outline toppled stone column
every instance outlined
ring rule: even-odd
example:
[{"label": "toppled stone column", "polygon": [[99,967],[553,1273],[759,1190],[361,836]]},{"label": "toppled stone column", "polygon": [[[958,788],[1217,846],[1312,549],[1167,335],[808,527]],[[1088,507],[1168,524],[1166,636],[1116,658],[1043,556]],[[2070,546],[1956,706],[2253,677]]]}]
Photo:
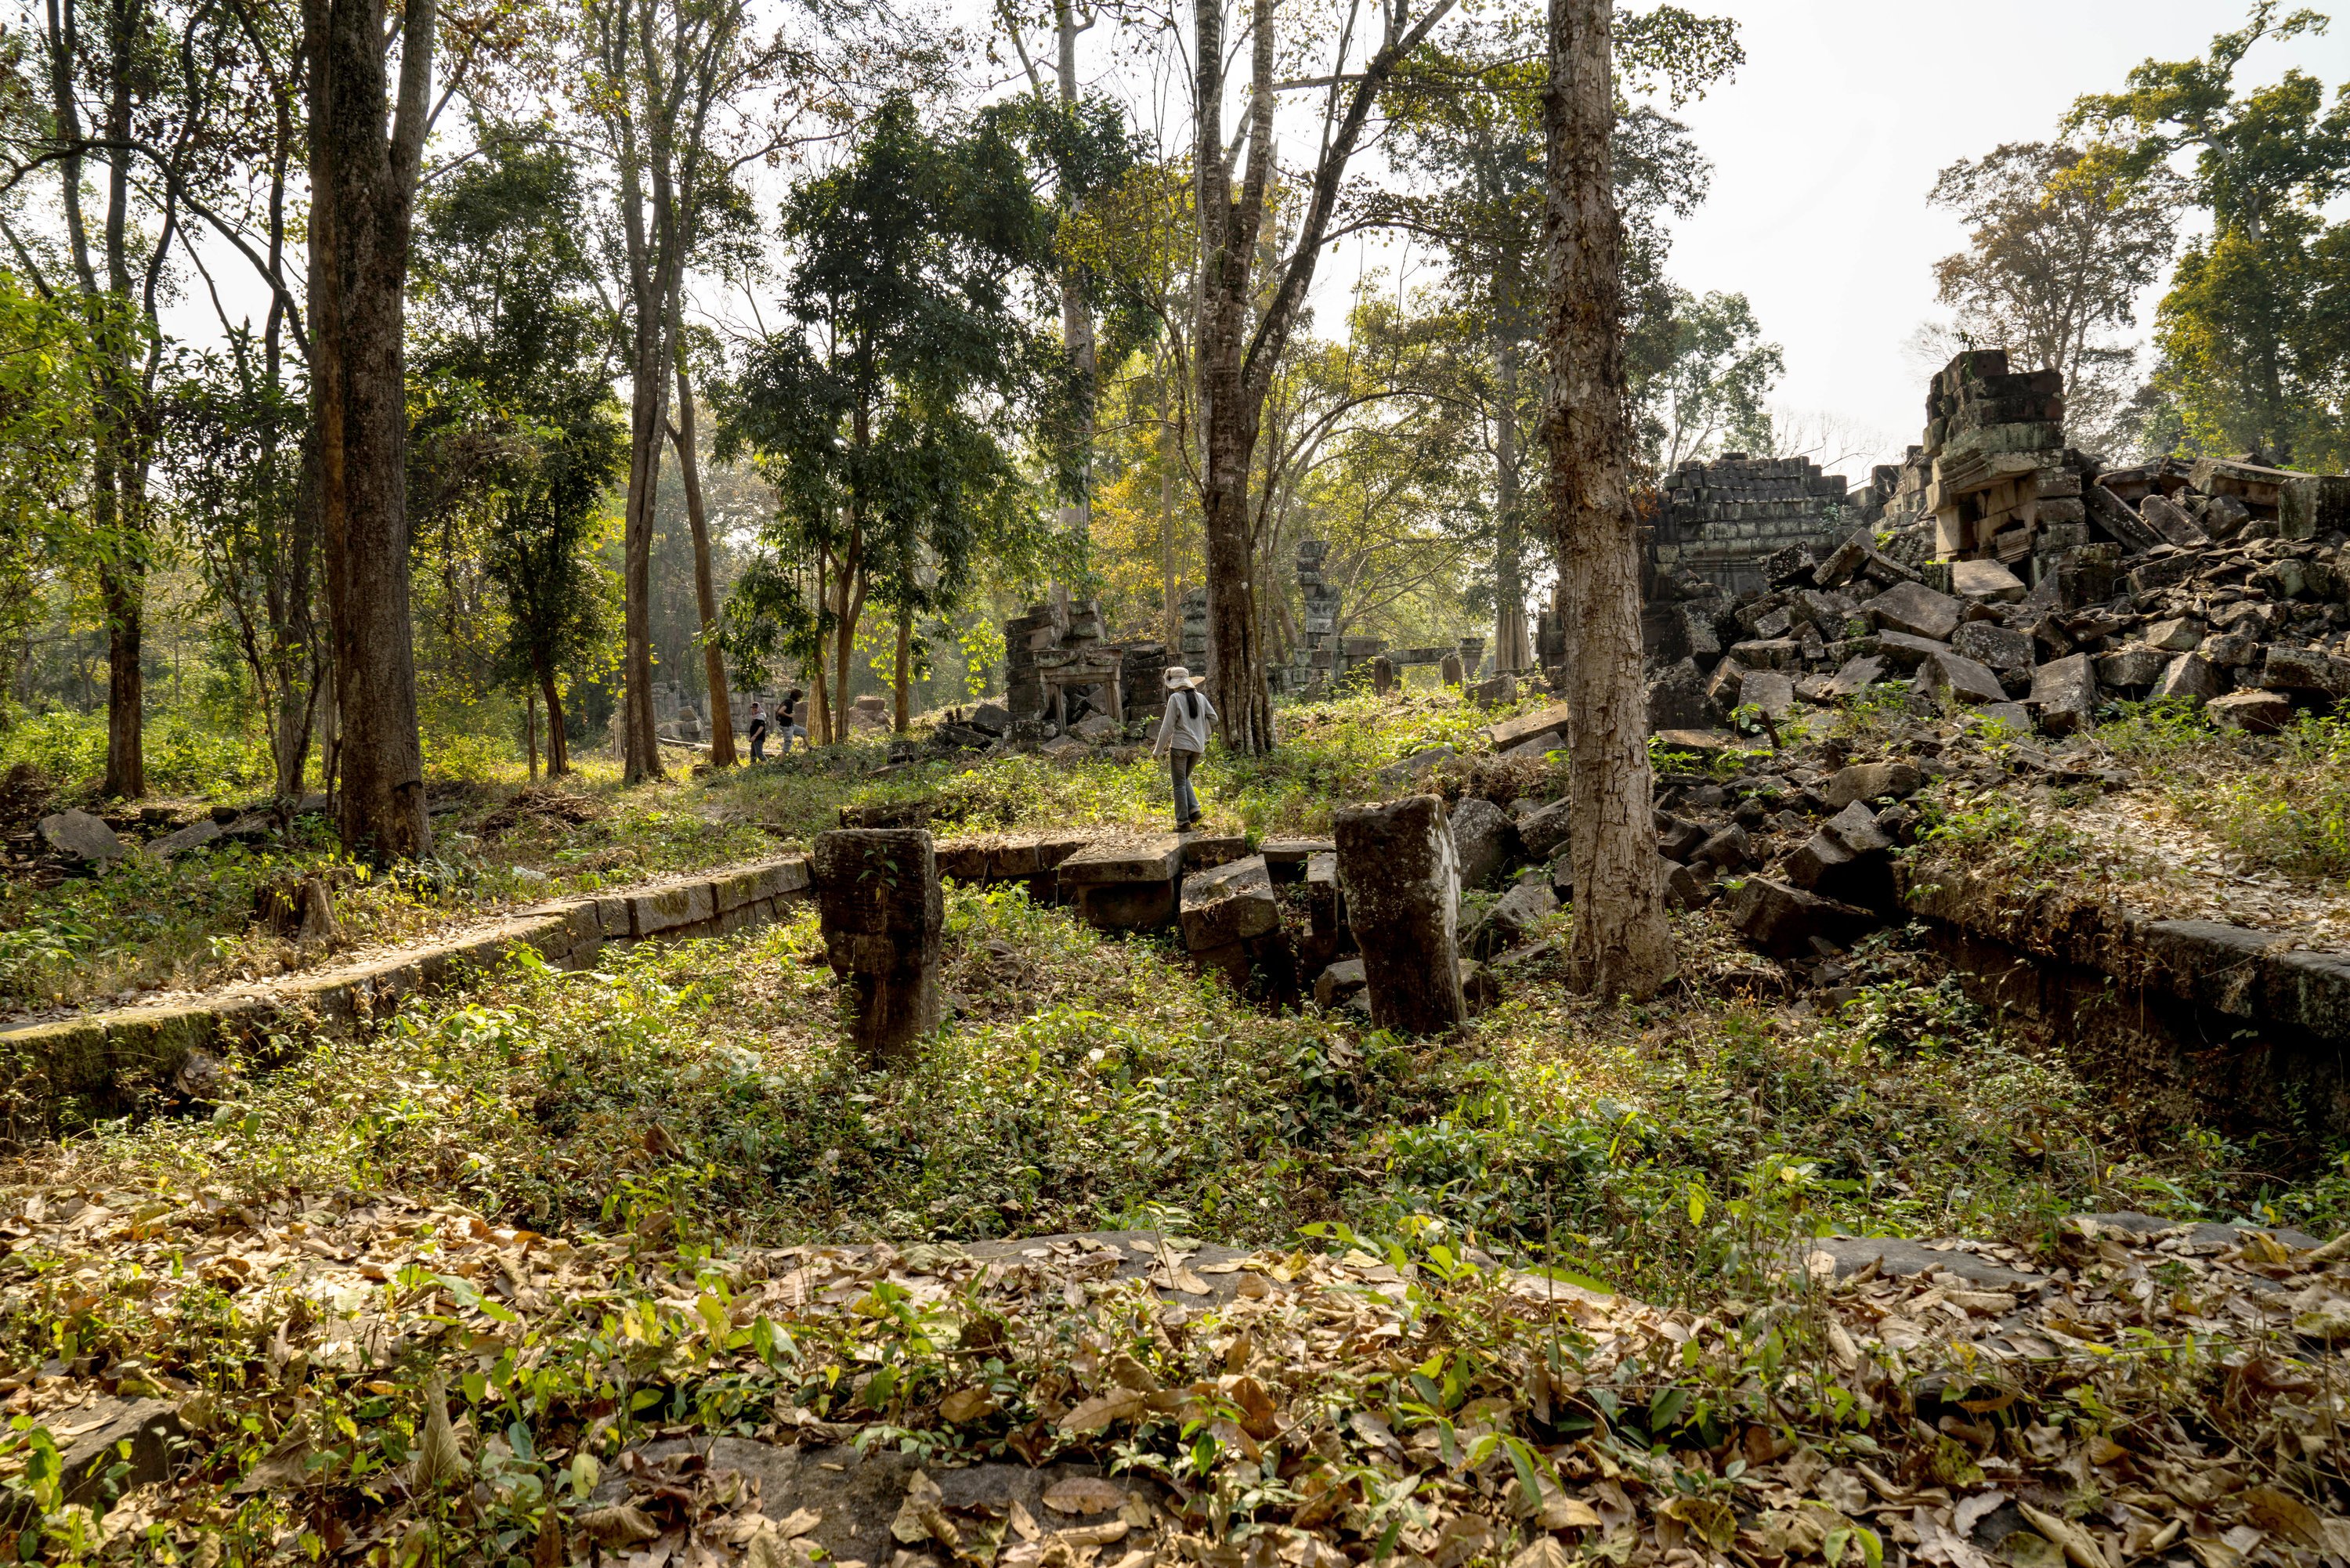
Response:
[{"label": "toppled stone column", "polygon": [[820,833],[815,842],[811,868],[829,965],[850,987],[851,1036],[871,1059],[886,1062],[905,1059],[916,1039],[936,1028],[941,1019],[938,976],[943,924],[942,900],[931,835],[921,829],[855,829]]},{"label": "toppled stone column", "polygon": [[1338,875],[1350,927],[1362,954],[1373,1022],[1378,1026],[1417,1034],[1445,1033],[1467,1017],[1459,969],[1458,918],[1459,872],[1457,857],[1441,801],[1431,795],[1417,795],[1388,804],[1341,808],[1335,823]]}]

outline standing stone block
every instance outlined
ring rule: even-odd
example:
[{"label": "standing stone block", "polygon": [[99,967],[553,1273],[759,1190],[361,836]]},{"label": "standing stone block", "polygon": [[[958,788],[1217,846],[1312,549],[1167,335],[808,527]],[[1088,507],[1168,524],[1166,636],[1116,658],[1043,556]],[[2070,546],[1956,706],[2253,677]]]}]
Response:
[{"label": "standing stone block", "polygon": [[936,1028],[941,1019],[938,978],[943,926],[942,898],[931,835],[922,829],[855,829],[820,833],[814,843],[813,877],[828,963],[850,988],[851,1037],[872,1059],[902,1061],[916,1040]]},{"label": "standing stone block", "polygon": [[1459,972],[1458,910],[1459,867],[1442,803],[1434,796],[1417,795],[1383,805],[1341,808],[1335,820],[1338,875],[1346,901],[1347,919],[1364,960],[1373,1023],[1380,1027],[1415,1034],[1448,1033],[1468,1016]]},{"label": "standing stone block", "polygon": [[1457,653],[1447,653],[1440,662],[1440,674],[1442,684],[1448,687],[1460,687],[1464,679],[1463,666]]}]

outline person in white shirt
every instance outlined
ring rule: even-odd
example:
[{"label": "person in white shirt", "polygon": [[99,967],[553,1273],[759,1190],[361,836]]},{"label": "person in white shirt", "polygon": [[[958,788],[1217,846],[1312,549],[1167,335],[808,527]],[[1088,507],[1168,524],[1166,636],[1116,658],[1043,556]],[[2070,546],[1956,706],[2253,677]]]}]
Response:
[{"label": "person in white shirt", "polygon": [[1177,833],[1187,831],[1200,822],[1201,812],[1191,782],[1191,770],[1204,753],[1208,733],[1219,715],[1210,701],[1197,690],[1205,682],[1180,665],[1166,669],[1162,681],[1170,694],[1155,745],[1155,754],[1168,759],[1173,787]]}]

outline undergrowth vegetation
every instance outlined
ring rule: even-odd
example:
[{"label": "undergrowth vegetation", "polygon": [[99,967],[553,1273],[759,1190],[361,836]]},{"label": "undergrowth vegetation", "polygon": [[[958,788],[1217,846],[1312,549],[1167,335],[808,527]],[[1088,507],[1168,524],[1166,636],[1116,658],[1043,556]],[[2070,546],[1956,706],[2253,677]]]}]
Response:
[{"label": "undergrowth vegetation", "polygon": [[[1066,763],[1036,755],[923,760],[887,766],[886,742],[874,740],[797,753],[771,765],[691,775],[624,791],[610,765],[593,762],[563,784],[525,785],[519,780],[434,786],[434,854],[416,876],[380,881],[344,863],[324,817],[299,818],[286,842],[263,850],[222,843],[164,866],[132,857],[91,877],[0,883],[0,1012],[84,1004],[145,989],[219,984],[330,961],[339,950],[418,940],[446,925],[537,899],[759,857],[799,846],[839,822],[842,809],[904,810],[947,829],[1165,827],[1172,807],[1166,771],[1140,747]],[[1413,752],[1447,742],[1464,752],[1471,735],[1502,713],[1441,693],[1399,704],[1367,696],[1283,711],[1284,746],[1265,758],[1233,757],[1217,750],[1194,776],[1215,831],[1325,832],[1336,805],[1378,793],[1376,771]],[[322,869],[334,880],[343,935],[338,948],[301,950],[248,931],[255,889],[274,876]],[[38,721],[7,732],[28,758],[42,756]],[[78,763],[47,759],[50,778],[72,778]],[[265,803],[240,789],[226,795],[245,807]]]},{"label": "undergrowth vegetation", "polygon": [[214,1117],[106,1129],[57,1157],[72,1179],[196,1181],[234,1195],[390,1191],[455,1202],[541,1231],[629,1224],[649,1212],[717,1241],[978,1238],[1136,1225],[1277,1242],[1318,1221],[1392,1235],[1428,1216],[1505,1254],[1551,1258],[1658,1299],[1735,1286],[1792,1237],[1828,1229],[2034,1239],[2062,1213],[2129,1206],[2328,1228],[2350,1214],[2341,1181],[2286,1190],[2231,1175],[2259,1162],[2212,1137],[2131,1148],[2095,1095],[2023,1040],[1996,1032],[1949,986],[1883,985],[1830,1022],[1772,1016],[1710,1001],[1601,1012],[1536,979],[1455,1043],[1407,1043],[1343,1018],[1264,1013],[1144,942],[1116,942],[1010,889],[951,895],[947,974],[962,1015],[905,1072],[874,1074],[841,1049],[812,917],[756,934],[629,950],[592,971],[564,974],[526,958],[457,999],[412,1005],[365,1040],[313,1042],[284,1067],[244,1069]]},{"label": "undergrowth vegetation", "polygon": [[2213,726],[2190,704],[2167,701],[2128,706],[2098,732],[2100,740],[2138,767],[2146,781],[2165,790],[2184,815],[2210,825],[2235,860],[2246,867],[2306,880],[2350,877],[2350,720],[2310,711],[2272,737]]}]

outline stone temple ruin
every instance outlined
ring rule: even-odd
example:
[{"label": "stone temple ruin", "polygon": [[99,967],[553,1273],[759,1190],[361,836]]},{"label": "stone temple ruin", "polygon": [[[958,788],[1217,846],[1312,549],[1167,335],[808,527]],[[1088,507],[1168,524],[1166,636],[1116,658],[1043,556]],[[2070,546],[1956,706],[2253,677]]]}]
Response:
[{"label": "stone temple ruin", "polygon": [[[1004,622],[1007,666],[1005,707],[1013,720],[1039,722],[1048,732],[1106,739],[1117,724],[1149,722],[1163,707],[1162,672],[1178,662],[1198,676],[1209,667],[1207,591],[1202,586],[1187,590],[1179,605],[1180,643],[1173,659],[1163,643],[1149,639],[1112,640],[1096,604],[1087,600],[1064,609],[1041,602]],[[1303,629],[1289,661],[1267,671],[1273,691],[1311,697],[1360,683],[1386,691],[1405,665],[1437,665],[1446,683],[1459,684],[1476,672],[1485,647],[1482,637],[1462,637],[1452,646],[1390,649],[1382,638],[1340,635],[1342,593],[1323,571],[1329,545],[1324,540],[1307,540],[1296,551],[1296,570],[1305,608]]]},{"label": "stone temple ruin", "polygon": [[1711,581],[1733,593],[1763,587],[1762,562],[1787,546],[1817,543],[1857,524],[1873,521],[1877,509],[1873,490],[1852,493],[1843,476],[1823,474],[1815,462],[1804,458],[1760,459],[1732,452],[1710,462],[1688,461],[1667,475],[1654,521],[1651,558],[1656,568]]}]

